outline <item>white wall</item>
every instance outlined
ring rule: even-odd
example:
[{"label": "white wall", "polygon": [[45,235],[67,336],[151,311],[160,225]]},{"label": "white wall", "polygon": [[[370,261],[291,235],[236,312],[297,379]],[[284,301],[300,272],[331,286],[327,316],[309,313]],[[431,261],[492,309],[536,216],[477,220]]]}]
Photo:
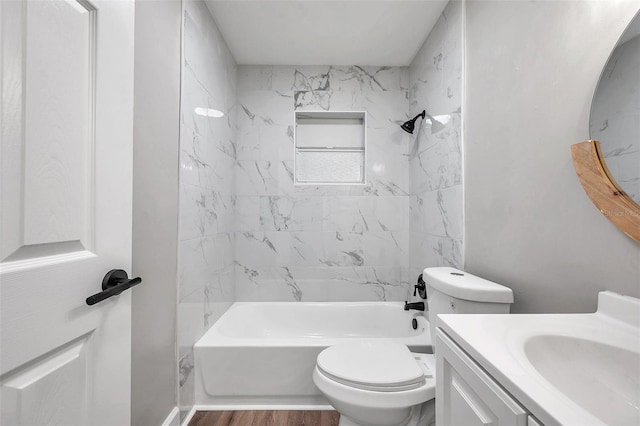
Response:
[{"label": "white wall", "polygon": [[133,209],[133,275],[143,277],[143,283],[132,290],[132,400],[131,425],[160,425],[176,405],[176,297],[178,218],[178,161],[180,74],[180,29],[181,5],[179,1],[136,2],[135,19],[135,71]]},{"label": "white wall", "polygon": [[571,162],[570,145],[589,139],[588,122],[592,96],[602,69],[617,40],[639,7],[639,2],[606,1],[505,2],[469,1],[466,13],[466,98],[463,109],[465,117],[465,258],[467,271],[512,287],[516,298],[513,312],[585,312],[594,310],[597,291],[607,289],[640,297],[640,246],[627,237],[598,212],[581,187]]}]

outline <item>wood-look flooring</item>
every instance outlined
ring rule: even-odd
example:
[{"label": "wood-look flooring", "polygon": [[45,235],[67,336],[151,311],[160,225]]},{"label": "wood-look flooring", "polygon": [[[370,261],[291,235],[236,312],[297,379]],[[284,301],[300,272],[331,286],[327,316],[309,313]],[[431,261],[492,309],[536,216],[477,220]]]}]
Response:
[{"label": "wood-look flooring", "polygon": [[252,425],[261,426],[337,426],[339,422],[339,413],[335,411],[281,411],[200,411],[196,412],[190,421],[188,426],[248,426]]}]

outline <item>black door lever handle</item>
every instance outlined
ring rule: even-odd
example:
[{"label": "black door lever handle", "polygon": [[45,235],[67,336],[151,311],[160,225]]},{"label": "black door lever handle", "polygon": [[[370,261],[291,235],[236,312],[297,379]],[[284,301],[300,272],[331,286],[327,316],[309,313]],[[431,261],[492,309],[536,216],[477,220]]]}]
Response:
[{"label": "black door lever handle", "polygon": [[108,298],[119,294],[123,291],[143,282],[140,277],[129,279],[128,275],[125,270],[113,269],[108,272],[103,279],[102,286],[103,291],[95,294],[87,298],[85,302],[89,305],[93,305]]}]

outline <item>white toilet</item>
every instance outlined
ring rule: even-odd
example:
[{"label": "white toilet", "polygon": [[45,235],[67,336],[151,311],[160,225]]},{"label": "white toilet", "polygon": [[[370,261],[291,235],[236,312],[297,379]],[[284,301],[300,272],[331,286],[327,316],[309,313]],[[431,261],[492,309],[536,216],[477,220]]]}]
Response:
[{"label": "white toilet", "polygon": [[[411,353],[405,345],[386,339],[361,339],[334,345],[322,351],[318,356],[313,375],[314,383],[341,415],[339,425],[344,426],[426,426],[435,422],[435,355]],[[511,289],[453,268],[438,267],[424,269],[423,278],[427,286],[428,314],[432,336],[434,336],[439,314],[508,313],[514,297]]]}]

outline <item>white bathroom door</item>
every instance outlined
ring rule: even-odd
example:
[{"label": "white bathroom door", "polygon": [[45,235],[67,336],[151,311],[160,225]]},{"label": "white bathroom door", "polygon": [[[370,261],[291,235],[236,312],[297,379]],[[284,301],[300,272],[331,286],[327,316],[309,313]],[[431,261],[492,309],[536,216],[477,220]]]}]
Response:
[{"label": "white bathroom door", "polygon": [[101,290],[102,277],[111,269],[131,270],[132,147],[133,123],[133,47],[134,5],[132,1],[86,0],[1,0],[0,5],[1,106],[0,281],[0,419],[1,425],[126,425],[130,423],[131,289],[90,307],[84,299]]}]

